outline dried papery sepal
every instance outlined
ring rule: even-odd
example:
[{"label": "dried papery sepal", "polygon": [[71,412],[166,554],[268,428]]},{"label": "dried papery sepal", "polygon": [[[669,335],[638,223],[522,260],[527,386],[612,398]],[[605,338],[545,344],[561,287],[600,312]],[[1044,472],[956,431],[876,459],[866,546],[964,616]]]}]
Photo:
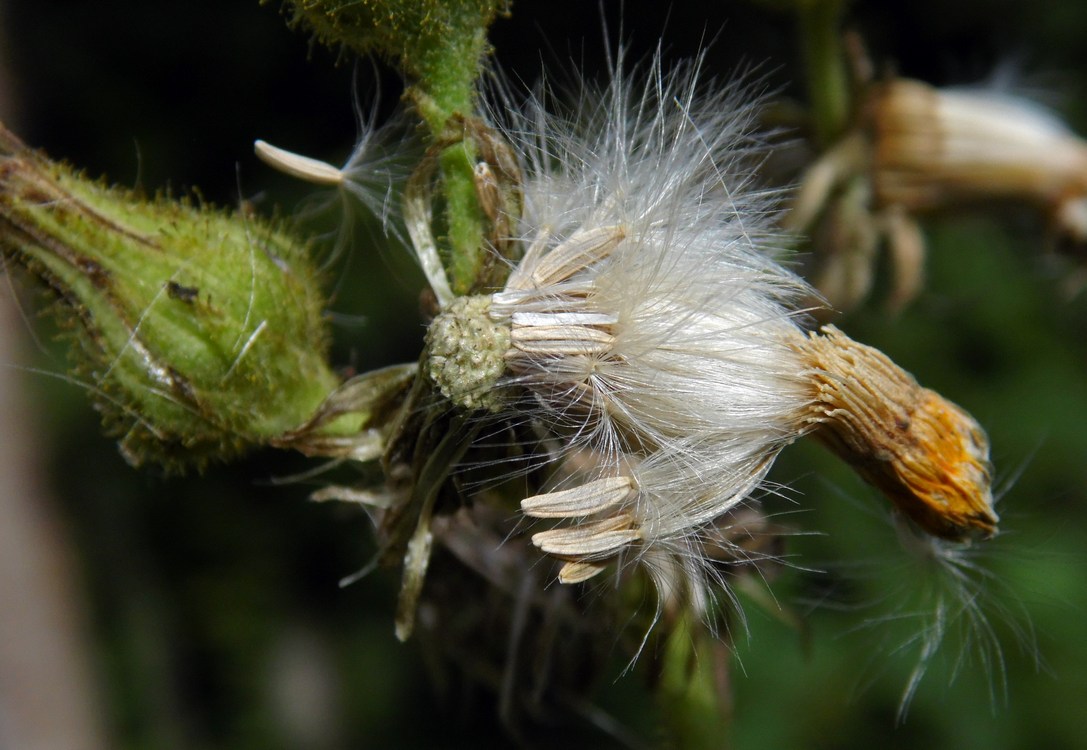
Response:
[{"label": "dried papery sepal", "polygon": [[[439,495],[452,472],[471,445],[480,428],[480,422],[468,419],[465,411],[446,417],[429,413],[419,433],[411,469],[411,483],[404,500],[386,514],[381,523],[382,530],[388,541],[382,556],[402,556],[403,571],[395,618],[395,634],[400,641],[409,639],[415,627],[416,611],[430,561],[433,543],[432,524]],[[410,409],[414,402],[409,399],[405,406]],[[423,380],[416,378],[416,385]]]},{"label": "dried papery sepal", "polygon": [[914,378],[878,350],[853,341],[831,325],[799,342],[798,349],[807,360],[813,393],[810,414],[816,436],[888,497],[899,509],[931,535],[952,540],[989,537],[996,533],[998,517],[993,507],[988,439],[979,424],[966,412],[933,391],[920,386]]},{"label": "dried papery sepal", "polygon": [[1040,211],[1056,234],[1079,244],[1087,242],[1087,142],[1069,130],[1059,118],[1032,102],[1008,93],[980,88],[940,89],[916,80],[897,78],[867,84],[862,92],[856,126],[826,150],[804,171],[791,209],[782,222],[790,230],[809,235],[822,264],[817,285],[833,306],[845,310],[857,304],[870,291],[875,252],[884,240],[895,268],[889,306],[897,311],[916,296],[923,283],[924,241],[915,217],[959,210],[1022,205]]},{"label": "dried papery sepal", "polygon": [[334,485],[329,485],[309,494],[309,500],[319,503],[332,502],[340,502],[356,504],[369,509],[386,510],[392,507],[398,498],[386,492],[366,490],[353,487]]},{"label": "dried papery sepal", "polygon": [[[835,192],[843,188],[852,178],[863,177],[867,186],[867,169],[872,160],[870,142],[863,132],[857,131],[848,134],[824,152],[805,169],[788,212],[782,216],[781,223],[787,230],[795,232],[808,232],[816,220],[828,207]],[[864,197],[867,204],[872,198],[867,193]]]},{"label": "dried papery sepal", "polygon": [[454,300],[454,294],[431,227],[433,219],[430,183],[437,165],[437,156],[429,153],[413,172],[406,185],[402,199],[405,224],[414,251],[429,285],[440,308]]},{"label": "dried papery sepal", "polygon": [[922,291],[925,281],[925,245],[924,236],[920,225],[903,206],[890,205],[880,215],[877,230],[887,238],[888,245],[894,249],[891,255],[892,272],[895,282],[888,295],[887,308],[894,313],[900,311]]},{"label": "dried papery sepal", "polygon": [[[832,309],[847,309],[865,296],[872,287],[881,237],[879,222],[873,221],[870,214],[871,188],[866,179],[857,177],[844,186],[819,223],[811,229],[811,244],[819,250],[818,266],[812,282],[826,301],[825,313]],[[798,203],[790,218],[798,216],[803,207]],[[896,284],[894,292],[900,297],[900,286]]]},{"label": "dried papery sepal", "polygon": [[[874,86],[869,103],[873,144],[872,174],[876,200],[881,205],[899,205],[911,212],[946,210],[965,203],[975,205],[996,200],[1019,201],[1038,206],[1057,219],[1069,204],[1087,201],[1087,145],[1054,116],[1029,101],[1003,93],[978,89],[939,89],[915,80],[896,79]],[[1075,226],[1061,229],[1080,231]],[[1076,239],[1087,240],[1087,236],[1077,235]]]},{"label": "dried papery sepal", "polygon": [[505,260],[514,263],[520,259],[523,247],[516,237],[516,228],[524,207],[523,178],[518,157],[500,132],[479,117],[456,117],[454,122],[469,139],[477,160],[473,170],[473,182],[479,206],[485,221],[484,245],[494,251],[484,254],[477,277],[470,291],[491,291],[503,283],[509,271],[509,264],[495,261]]},{"label": "dried papery sepal", "polygon": [[[403,195],[404,218],[413,247],[440,307],[450,303],[453,297],[494,290],[504,282],[510,267],[507,262],[520,258],[520,245],[513,236],[513,227],[521,211],[523,198],[520,169],[510,147],[498,132],[478,118],[458,113],[449,120],[449,129],[425,153],[408,180]],[[447,220],[454,218],[450,213],[454,204],[460,205],[461,220],[447,230],[446,242],[440,247],[432,229],[435,199],[444,199]],[[465,185],[451,175],[452,161],[472,161],[470,184]],[[475,236],[475,244],[467,250],[463,245],[468,235]]]},{"label": "dried papery sepal", "polygon": [[328,458],[345,458],[361,462],[371,461],[384,456],[388,435],[388,426],[396,410],[401,408],[418,372],[417,363],[390,366],[359,375],[345,382],[329,395],[305,424],[278,437],[271,443],[277,447],[295,449],[307,455]]}]

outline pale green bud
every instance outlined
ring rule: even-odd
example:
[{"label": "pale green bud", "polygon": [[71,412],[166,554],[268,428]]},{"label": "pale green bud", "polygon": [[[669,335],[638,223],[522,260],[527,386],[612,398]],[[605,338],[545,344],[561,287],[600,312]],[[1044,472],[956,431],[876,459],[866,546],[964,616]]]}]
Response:
[{"label": "pale green bud", "polygon": [[322,315],[324,300],[304,246],[253,216],[163,199],[150,200],[88,180],[28,149],[0,127],[0,251],[46,281],[58,295],[61,320],[77,329],[82,346],[75,348],[76,376],[92,390],[108,431],[119,436],[122,452],[133,465],[152,460],[173,468],[229,457],[250,446],[265,444],[306,422],[339,383],[326,362],[328,338]]}]

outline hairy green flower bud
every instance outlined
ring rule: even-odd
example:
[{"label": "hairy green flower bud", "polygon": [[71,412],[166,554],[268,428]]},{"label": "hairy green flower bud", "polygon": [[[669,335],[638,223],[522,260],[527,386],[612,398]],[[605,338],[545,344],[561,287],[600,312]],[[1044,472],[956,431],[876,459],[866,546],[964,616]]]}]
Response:
[{"label": "hairy green flower bud", "polygon": [[46,281],[58,295],[61,321],[77,329],[82,346],[75,348],[76,376],[88,382],[109,431],[120,436],[122,453],[134,466],[152,460],[174,468],[231,456],[250,446],[264,444],[307,421],[339,383],[326,362],[327,336],[321,313],[324,301],[304,247],[243,211],[235,214],[163,199],[150,200],[84,178],[30,150],[0,126],[0,251]]},{"label": "hairy green flower bud", "polygon": [[418,80],[436,76],[441,80],[474,82],[485,45],[486,29],[497,16],[508,12],[509,0],[287,0],[286,5],[292,22],[312,29],[318,39],[327,44],[342,44],[363,55],[375,53],[400,66],[407,77]]}]

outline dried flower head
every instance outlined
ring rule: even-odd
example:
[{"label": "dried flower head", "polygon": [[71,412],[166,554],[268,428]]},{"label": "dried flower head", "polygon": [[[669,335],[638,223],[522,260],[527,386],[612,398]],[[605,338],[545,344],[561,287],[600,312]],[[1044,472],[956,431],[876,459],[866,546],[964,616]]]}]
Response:
[{"label": "dried flower head", "polygon": [[[600,572],[610,559],[626,552],[650,564],[662,592],[687,589],[701,599],[699,534],[758,487],[778,450],[797,435],[798,416],[806,403],[802,360],[789,342],[798,332],[792,303],[806,291],[802,282],[773,260],[777,246],[769,228],[771,198],[750,189],[752,161],[761,151],[751,132],[752,98],[742,85],[714,93],[697,84],[697,64],[666,75],[655,65],[650,86],[617,75],[605,92],[585,86],[570,116],[549,114],[543,94],[532,100],[509,134],[527,162],[522,238],[528,249],[501,292],[492,296],[488,315],[511,330],[503,386],[527,390],[535,418],[566,438],[566,452],[591,453],[590,468],[567,474],[552,491],[526,499],[521,506],[530,517],[567,519],[565,524],[532,537],[538,548],[566,561],[559,580],[577,582]],[[679,570],[688,581],[664,580]],[[679,566],[663,563],[673,553]]]},{"label": "dried flower head", "polygon": [[1061,229],[1082,242],[1087,236],[1087,145],[1053,114],[1034,102],[997,90],[978,88],[938,89],[917,81],[896,79],[875,87],[871,96],[875,198],[880,205],[900,205],[912,212],[943,210],[964,203],[973,204],[996,201],[1021,201],[1042,208]]},{"label": "dried flower head", "polygon": [[889,303],[900,308],[919,292],[923,283],[924,238],[914,217],[964,208],[1021,205],[1039,210],[1056,234],[1081,246],[1087,239],[1087,144],[1054,115],[1035,103],[999,90],[980,88],[939,89],[916,80],[898,78],[869,84],[862,93],[858,124],[805,171],[793,209],[785,223],[794,230],[810,233],[824,264],[816,286],[837,306],[849,307],[860,301],[872,287],[877,244],[886,238],[895,274]]},{"label": "dried flower head", "polygon": [[[406,184],[404,213],[407,230],[439,307],[429,329],[415,385],[390,426],[370,429],[375,441],[352,455],[383,458],[390,482],[382,527],[406,566],[396,628],[402,637],[409,635],[429,556],[441,484],[486,422],[529,426],[545,438],[529,451],[551,469],[519,504],[524,516],[552,525],[531,535],[534,546],[562,563],[557,579],[568,585],[589,580],[609,567],[639,563],[656,585],[662,611],[706,613],[725,564],[758,562],[775,549],[746,539],[758,493],[774,490],[764,479],[779,450],[799,437],[814,432],[926,533],[957,541],[995,533],[986,436],[969,414],[918,383],[878,351],[851,340],[835,328],[806,332],[801,302],[817,295],[778,260],[782,239],[774,228],[776,196],[755,186],[754,173],[767,150],[752,129],[759,98],[743,83],[719,89],[699,80],[698,61],[666,74],[655,59],[647,79],[617,72],[603,90],[584,83],[571,106],[555,106],[546,87],[518,109],[506,97],[501,135],[480,122],[464,123],[482,156],[474,171],[481,203],[491,223],[513,234],[496,238],[505,249],[524,248],[500,291],[454,296],[432,231],[428,184],[434,159],[425,160]],[[293,174],[343,188],[347,172],[259,144],[261,156]],[[364,392],[393,404],[401,394],[365,382]],[[350,408],[371,415],[384,411],[368,402]],[[518,200],[484,200],[513,189]]]},{"label": "dried flower head", "polygon": [[930,389],[922,388],[916,380],[879,351],[850,340],[834,327],[825,327],[822,335],[813,335],[805,342],[817,395],[812,407],[816,419],[834,424],[834,429],[820,431],[819,436],[833,451],[856,468],[865,479],[881,490],[903,513],[930,535],[955,541],[993,536],[998,519],[993,507],[988,439],[984,431],[969,414]]},{"label": "dried flower head", "polygon": [[[499,293],[458,299],[445,306],[430,328],[427,371],[445,397],[464,409],[505,410],[528,417],[559,438],[552,486],[520,502],[524,514],[558,524],[531,537],[536,547],[563,562],[560,582],[585,582],[615,561],[644,563],[666,607],[683,601],[704,612],[715,560],[748,560],[751,554],[723,535],[724,519],[765,485],[764,477],[780,449],[801,435],[817,430],[844,457],[932,533],[958,538],[977,525],[985,536],[996,527],[989,497],[985,434],[966,413],[923,388],[876,350],[856,344],[836,330],[809,335],[802,329],[797,301],[814,296],[805,283],[775,260],[780,241],[773,231],[773,196],[753,188],[752,172],[764,150],[750,128],[757,101],[741,84],[717,92],[699,83],[697,63],[666,75],[655,63],[648,85],[618,74],[603,92],[586,85],[565,116],[551,113],[545,92],[538,95],[507,125],[507,136],[525,161],[524,210],[519,227],[526,252]],[[899,434],[886,434],[886,424],[905,424]]]}]

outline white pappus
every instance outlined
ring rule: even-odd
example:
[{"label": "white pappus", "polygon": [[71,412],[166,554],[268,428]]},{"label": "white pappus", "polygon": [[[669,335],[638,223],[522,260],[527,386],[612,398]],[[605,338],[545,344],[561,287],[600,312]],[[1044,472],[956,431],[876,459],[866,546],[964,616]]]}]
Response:
[{"label": "white pappus", "polygon": [[[780,241],[773,228],[774,197],[752,188],[752,170],[765,151],[751,129],[757,97],[742,83],[716,92],[699,81],[698,62],[665,74],[654,59],[648,80],[616,74],[604,91],[585,84],[566,114],[551,113],[545,90],[512,116],[503,133],[524,162],[524,211],[518,226],[525,253],[498,294],[454,301],[432,326],[431,350],[466,352],[454,368],[446,355],[431,359],[430,372],[444,393],[457,404],[524,410],[562,438],[562,462],[552,491],[525,499],[520,506],[529,517],[560,520],[560,526],[534,534],[534,545],[565,562],[558,578],[567,583],[587,580],[616,559],[645,562],[665,605],[685,600],[701,611],[707,606],[705,535],[716,533],[714,523],[758,489],[779,449],[813,426],[795,305],[812,290],[775,260]],[[461,330],[502,332],[451,343],[432,334],[447,327],[449,317],[462,322]],[[496,405],[484,400],[480,393],[524,393]],[[476,343],[482,339],[502,348],[487,358]],[[480,369],[469,364],[486,360],[494,365]]]},{"label": "white pappus", "polygon": [[592,578],[613,562],[641,561],[654,579],[662,608],[686,604],[705,614],[719,561],[748,562],[753,556],[731,538],[729,514],[760,489],[777,452],[803,434],[813,433],[929,534],[958,542],[995,534],[986,434],[969,414],[918,382],[880,352],[850,339],[833,327],[807,333],[797,305],[818,295],[774,258],[782,241],[775,229],[775,195],[754,186],[753,171],[767,152],[752,128],[760,99],[741,83],[717,91],[699,79],[699,61],[664,73],[657,56],[646,79],[623,74],[621,61],[604,91],[583,84],[572,106],[550,113],[546,89],[512,114],[503,134],[521,157],[526,175],[518,238],[526,250],[499,293],[452,299],[430,327],[427,371],[446,397],[468,409],[514,410],[547,426],[561,442],[553,487],[520,503],[525,515],[559,524],[531,537],[537,548],[565,562],[558,579],[568,584]]}]

